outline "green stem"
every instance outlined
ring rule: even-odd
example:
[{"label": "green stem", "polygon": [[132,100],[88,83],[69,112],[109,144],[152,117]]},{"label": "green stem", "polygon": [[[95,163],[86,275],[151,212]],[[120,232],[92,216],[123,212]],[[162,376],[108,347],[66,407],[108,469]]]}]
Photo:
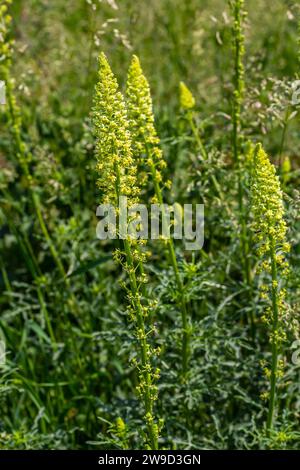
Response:
[{"label": "green stem", "polygon": [[4,262],[1,256],[0,257],[0,264],[1,272],[3,279],[4,285],[7,292],[11,293],[12,291],[12,289],[7,272]]},{"label": "green stem", "polygon": [[[235,0],[233,6],[233,15],[234,23],[233,30],[234,52],[234,83],[233,102],[232,119],[233,123],[232,142],[234,163],[237,171],[238,183],[238,201],[239,211],[240,239],[243,261],[243,275],[245,284],[252,290],[252,283],[248,234],[247,225],[247,211],[244,204],[244,182],[243,178],[245,170],[241,164],[241,107],[243,99],[244,85],[244,68],[243,64],[244,46],[244,39],[242,21],[243,8],[244,0]],[[251,328],[252,337],[254,338],[255,330],[254,318],[252,309],[251,308],[249,321]]]},{"label": "green stem", "polygon": [[42,215],[40,202],[39,198],[37,194],[31,190],[31,195],[33,203],[39,223],[41,229],[46,241],[48,245],[53,258],[62,277],[65,281],[67,284],[66,273],[64,267],[60,259],[59,255],[49,234],[49,232],[44,221],[43,215]]},{"label": "green stem", "polygon": [[[64,283],[68,291],[68,294],[71,301],[71,309],[74,314],[78,315],[79,311],[77,305],[76,299],[70,289],[71,287],[70,282],[66,275],[66,272],[57,250],[53,242],[43,217],[40,200],[38,195],[34,190],[33,185],[33,181],[28,164],[28,154],[26,151],[26,147],[21,138],[19,111],[15,101],[15,98],[13,94],[13,88],[8,71],[6,71],[5,79],[7,86],[7,97],[9,112],[12,124],[12,131],[15,141],[16,151],[20,165],[26,179],[30,196],[41,230],[48,245],[53,259],[56,265]],[[77,357],[78,364],[82,363],[78,352]],[[75,338],[73,338],[72,342],[75,346],[75,351],[77,348]]]},{"label": "green stem", "polygon": [[282,134],[281,139],[279,154],[278,163],[280,170],[283,162],[282,156],[283,158],[283,153],[286,136],[289,122],[290,108],[290,106],[289,105],[286,111],[284,121]]},{"label": "green stem", "polygon": [[141,354],[142,372],[144,383],[144,401],[147,425],[152,450],[158,450],[158,445],[157,434],[153,420],[153,402],[151,390],[152,388],[152,379],[149,370],[151,370],[151,365],[149,360],[148,351],[149,349],[146,338],[146,333],[143,310],[140,300],[140,296],[135,272],[135,268],[129,240],[124,240],[124,244],[126,259],[129,269],[129,275],[131,290],[133,294],[134,302],[136,313],[138,332],[138,338],[140,345]]},{"label": "green stem", "polygon": [[[35,283],[38,297],[41,308],[52,344],[53,350],[57,352],[57,343],[50,319],[45,298],[39,283],[39,278],[43,276],[39,267],[31,244],[26,235],[18,232],[13,222],[10,218],[4,207],[2,208],[6,218],[9,228],[16,238],[29,271]],[[79,352],[76,339],[73,332],[71,323],[69,329],[71,340],[72,350],[75,352],[77,365],[81,371],[82,369],[82,363]],[[2,192],[7,201],[13,206],[13,201],[11,196],[8,191],[2,188]],[[72,295],[70,300],[73,300],[72,307],[76,306]],[[66,280],[68,286],[70,280]],[[63,309],[65,309],[65,305],[63,305]]]},{"label": "green stem", "polygon": [[204,145],[201,138],[199,131],[195,123],[194,117],[192,112],[188,112],[187,115],[188,120],[194,136],[198,146],[203,158],[206,160],[208,159],[208,155]]},{"label": "green stem", "polygon": [[[141,393],[143,397],[145,412],[145,418],[152,450],[158,450],[158,439],[157,426],[154,421],[153,414],[152,380],[151,373],[152,368],[149,356],[149,347],[147,343],[146,328],[145,328],[143,308],[140,295],[136,274],[136,269],[131,249],[131,245],[129,239],[123,240],[126,259],[128,267],[130,286],[133,297],[133,306],[135,310],[137,325],[137,336],[141,353],[141,359],[143,383],[141,386]],[[120,190],[121,184],[121,180],[120,171],[117,163],[115,163],[114,168],[116,176],[115,190],[116,192],[116,200],[119,201],[121,194]],[[138,266],[141,271],[141,261]]]},{"label": "green stem", "polygon": [[[194,117],[192,112],[188,112],[187,115],[188,120],[199,150],[201,153],[204,160],[207,161],[208,159],[208,154],[202,140],[198,129],[196,125]],[[210,177],[213,185],[220,199],[224,205],[227,213],[230,217],[231,216],[231,212],[229,207],[225,199],[224,194],[221,189],[220,185],[215,175],[211,173]]]},{"label": "green stem", "polygon": [[269,402],[269,406],[267,422],[267,434],[270,435],[270,432],[273,427],[274,417],[276,402],[277,375],[278,363],[278,353],[279,355],[278,347],[276,341],[276,333],[278,326],[278,298],[277,275],[277,267],[276,260],[275,245],[273,240],[271,240],[271,257],[272,279],[272,309],[273,313],[272,330],[272,360],[271,369],[270,386],[271,386]]},{"label": "green stem", "polygon": [[[188,365],[190,353],[190,320],[189,322],[187,307],[184,290],[184,286],[181,278],[178,266],[174,244],[172,239],[168,238],[167,242],[167,246],[170,260],[173,270],[179,294],[179,304],[181,312],[182,326],[182,372],[183,378],[184,380],[188,371]],[[156,169],[154,162],[151,158],[150,168],[154,187],[155,194],[160,205],[162,209],[162,220],[165,221],[165,217],[162,192],[157,176]]]},{"label": "green stem", "polygon": [[33,189],[32,184],[32,176],[31,176],[28,164],[28,157],[25,145],[22,141],[20,129],[20,124],[18,116],[18,109],[16,109],[15,99],[13,95],[13,90],[8,72],[6,73],[7,94],[7,98],[10,116],[12,123],[12,130],[15,140],[16,150],[19,162],[27,182],[31,199],[40,227],[48,245],[53,258],[63,279],[66,280],[66,273],[57,251],[51,238],[43,217],[39,198],[37,194]]},{"label": "green stem", "polygon": [[22,238],[20,233],[17,230],[4,208],[3,207],[3,211],[6,217],[7,222],[11,232],[13,233],[17,240],[23,256],[29,270],[35,282],[38,298],[41,308],[51,341],[52,346],[54,351],[57,351],[57,344],[51,323],[50,318],[43,293],[41,288],[39,284],[39,276],[36,270],[35,263],[31,258],[30,251],[29,253],[25,243]]}]

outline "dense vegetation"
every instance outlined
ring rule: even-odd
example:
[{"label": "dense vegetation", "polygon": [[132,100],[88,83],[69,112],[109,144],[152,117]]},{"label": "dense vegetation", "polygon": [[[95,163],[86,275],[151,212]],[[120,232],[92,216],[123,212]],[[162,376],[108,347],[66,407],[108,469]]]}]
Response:
[{"label": "dense vegetation", "polygon": [[[133,2],[129,0],[0,0],[0,79],[6,86],[6,104],[0,104],[0,341],[7,351],[0,365],[0,449],[300,449],[299,286],[300,264],[299,207],[299,152],[300,52],[299,3],[291,0],[158,0]],[[96,209],[101,201],[116,205],[120,195],[126,195],[130,203],[205,204],[205,241],[202,250],[187,251],[181,240],[98,240]]]}]

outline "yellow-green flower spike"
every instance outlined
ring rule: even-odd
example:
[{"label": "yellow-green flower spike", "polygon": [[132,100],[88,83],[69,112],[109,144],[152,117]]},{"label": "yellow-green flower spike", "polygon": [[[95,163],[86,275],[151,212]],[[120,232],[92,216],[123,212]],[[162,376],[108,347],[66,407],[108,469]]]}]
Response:
[{"label": "yellow-green flower spike", "polygon": [[194,97],[192,93],[189,89],[184,82],[181,81],[179,85],[180,99],[180,107],[184,110],[189,110],[194,108],[196,103]]},{"label": "yellow-green flower spike", "polygon": [[152,160],[156,167],[161,169],[166,166],[163,158],[161,149],[159,147],[159,139],[155,127],[152,101],[149,83],[143,73],[138,57],[134,55],[131,62],[128,73],[126,93],[126,98],[134,151],[138,160],[146,156]]},{"label": "yellow-green flower spike", "polygon": [[252,200],[252,210],[254,220],[252,226],[256,240],[260,246],[260,254],[262,255],[268,252],[270,248],[270,243],[273,242],[276,248],[282,248],[284,244],[287,228],[284,219],[283,194],[280,185],[279,177],[276,174],[275,167],[271,163],[267,155],[260,144],[258,144],[253,155],[252,190],[251,188]]},{"label": "yellow-green flower spike", "polygon": [[136,198],[139,192],[136,183],[136,166],[132,155],[131,142],[127,112],[123,96],[119,90],[118,84],[104,53],[101,53],[99,60],[99,79],[95,92],[93,114],[94,131],[96,139],[97,170],[99,174],[98,184],[102,191],[102,202],[117,204],[117,199],[120,195],[128,197],[128,204],[132,204],[136,202]]},{"label": "yellow-green flower spike", "polygon": [[252,227],[254,234],[254,240],[257,244],[257,253],[260,259],[260,267],[259,271],[264,273],[269,283],[261,285],[261,298],[266,304],[265,312],[262,319],[269,329],[269,337],[272,348],[272,359],[269,367],[264,367],[264,374],[270,382],[270,393],[268,394],[269,406],[267,421],[268,436],[274,425],[276,402],[278,390],[277,381],[283,374],[283,370],[280,364],[279,355],[281,348],[287,337],[286,332],[287,326],[290,322],[288,305],[285,301],[286,292],[282,285],[282,277],[288,273],[288,264],[285,260],[284,255],[290,248],[286,240],[287,227],[284,218],[283,194],[280,186],[280,182],[275,169],[262,147],[259,143],[251,154],[253,159],[252,168],[251,197],[253,220]]}]

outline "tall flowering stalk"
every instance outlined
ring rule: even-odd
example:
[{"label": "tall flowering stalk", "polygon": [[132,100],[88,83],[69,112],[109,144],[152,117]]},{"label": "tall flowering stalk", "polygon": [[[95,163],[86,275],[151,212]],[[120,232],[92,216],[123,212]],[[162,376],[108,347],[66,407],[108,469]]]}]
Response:
[{"label": "tall flowering stalk", "polygon": [[45,223],[41,208],[41,204],[39,196],[34,186],[34,181],[30,167],[31,155],[27,147],[22,138],[21,130],[22,124],[21,112],[16,100],[14,90],[14,82],[11,75],[11,71],[13,47],[13,40],[9,39],[10,31],[11,18],[8,14],[8,7],[12,2],[12,0],[4,0],[0,8],[0,77],[5,83],[6,89],[7,111],[9,122],[13,137],[16,155],[18,162],[26,180],[33,206],[42,232],[48,245],[54,261],[63,279],[66,279],[66,272]]},{"label": "tall flowering stalk", "polygon": [[244,0],[229,0],[229,4],[231,8],[233,19],[233,26],[232,30],[234,59],[234,76],[233,80],[234,88],[232,102],[232,139],[233,159],[237,171],[238,183],[238,198],[241,236],[240,235],[244,266],[244,276],[246,284],[251,286],[251,271],[249,259],[249,245],[247,229],[246,211],[244,205],[244,182],[243,178],[245,169],[242,163],[241,146],[242,137],[241,134],[241,111],[243,100],[245,87],[244,78],[244,70],[243,59],[245,52],[244,42],[245,40],[243,30],[243,20],[245,16],[244,5]]},{"label": "tall flowering stalk", "polygon": [[[128,114],[129,118],[132,137],[134,154],[136,158],[138,167],[142,169],[146,167],[151,176],[154,188],[155,196],[154,201],[163,206],[163,188],[171,186],[169,182],[164,182],[161,171],[166,167],[166,163],[159,145],[160,142],[155,127],[151,94],[149,84],[144,74],[137,56],[133,56],[128,73],[126,93]],[[182,369],[183,377],[187,375],[190,350],[190,340],[191,328],[183,282],[179,270],[173,239],[169,238],[166,241],[170,261],[173,269],[179,295],[179,304],[181,312],[182,324]]]},{"label": "tall flowering stalk", "polygon": [[[180,107],[184,114],[190,127],[194,137],[198,150],[201,154],[203,159],[207,161],[209,157],[198,128],[196,119],[195,115],[195,111],[196,101],[192,93],[184,82],[180,82],[179,87],[179,97]],[[218,196],[222,202],[229,216],[230,216],[230,210],[226,201],[220,185],[215,175],[214,174],[210,174],[211,181],[213,185]]]},{"label": "tall flowering stalk", "polygon": [[[10,55],[11,47],[10,49],[11,42],[8,36],[9,26],[11,21],[11,17],[7,13],[8,7],[7,9],[8,2],[3,2],[0,7],[0,56],[2,59],[1,61],[5,64],[10,59]],[[12,291],[11,287],[4,262],[4,261],[0,255],[0,267],[6,289],[10,293]],[[0,188],[3,192],[6,188],[6,184],[3,184],[1,179]],[[6,67],[2,67],[2,73],[0,78],[5,79],[3,72],[5,73]]]},{"label": "tall flowering stalk", "polygon": [[238,164],[240,160],[240,150],[241,140],[240,136],[241,126],[241,109],[245,87],[244,80],[244,70],[243,59],[245,52],[244,42],[243,23],[242,25],[244,14],[243,8],[244,6],[244,0],[234,0],[230,2],[233,18],[233,37],[234,59],[234,82],[233,105],[232,115],[233,123],[233,141],[234,161]]},{"label": "tall flowering stalk", "polygon": [[[99,174],[98,185],[101,189],[102,195],[102,202],[112,204],[117,208],[120,196],[127,197],[128,207],[132,206],[138,202],[140,189],[137,183],[136,173],[137,169],[132,153],[128,118],[124,99],[119,89],[117,81],[112,72],[106,57],[102,52],[99,59],[99,81],[96,87],[93,112],[94,129],[96,140],[97,170]],[[144,417],[147,429],[147,444],[152,449],[158,449],[159,426],[154,418],[154,405],[157,398],[157,388],[156,383],[159,372],[153,365],[153,358],[157,352],[151,346],[148,339],[150,334],[153,330],[149,315],[151,307],[150,303],[141,295],[142,285],[145,281],[145,277],[139,278],[137,267],[146,260],[140,248],[140,242],[127,235],[124,240],[124,251],[115,250],[115,258],[122,266],[128,275],[130,287],[128,291],[128,297],[130,304],[130,317],[135,327],[135,333],[139,346],[139,361],[135,361],[138,372],[139,382],[137,390],[144,406]]]},{"label": "tall flowering stalk", "polygon": [[[13,0],[5,0],[0,7],[0,79],[5,82],[6,92],[6,112],[13,138],[13,142],[17,161],[24,176],[35,213],[41,230],[50,250],[51,255],[68,290],[70,289],[70,283],[66,275],[65,269],[47,228],[42,212],[40,200],[30,166],[32,156],[22,138],[22,118],[21,111],[17,103],[14,91],[14,82],[11,75],[11,71],[13,50],[13,41],[10,37],[10,33],[11,17],[8,13],[8,8]],[[53,348],[57,350],[57,344],[51,322],[42,288],[43,282],[43,277],[35,258],[34,251],[26,235],[22,237],[16,230],[11,222],[9,217],[6,217],[8,223],[11,230],[16,236],[21,250],[30,272],[35,282],[40,305],[43,313]],[[72,328],[70,330],[72,347],[76,354],[76,362],[81,370],[81,360]],[[69,295],[70,300],[69,305],[73,313],[78,314],[77,302],[74,296],[71,292]],[[13,199],[7,190],[3,190],[6,199],[12,207],[13,205]]]},{"label": "tall flowering stalk", "polygon": [[184,82],[180,82],[179,86],[180,98],[180,107],[185,113],[198,146],[203,158],[206,160],[208,159],[208,155],[204,145],[201,138],[199,131],[196,126],[194,114],[194,110],[196,103],[194,96]]},{"label": "tall flowering stalk", "polygon": [[267,430],[269,434],[273,426],[276,407],[277,389],[278,378],[282,375],[282,362],[279,358],[283,343],[286,339],[286,326],[288,318],[289,310],[285,301],[286,292],[283,286],[284,279],[288,273],[288,264],[285,259],[285,254],[291,249],[286,240],[287,227],[284,218],[283,197],[278,176],[274,167],[260,144],[255,147],[253,158],[251,190],[251,203],[253,218],[252,229],[254,233],[254,240],[257,244],[257,251],[260,261],[259,271],[265,273],[270,281],[261,287],[261,296],[266,301],[267,305],[263,319],[270,331],[270,340],[272,351],[272,357],[270,366],[264,367],[265,375],[270,379],[270,391],[262,397],[269,399],[269,406],[267,422]]},{"label": "tall flowering stalk", "polygon": [[180,107],[184,112],[189,123],[194,136],[202,156],[206,160],[208,159],[208,155],[204,145],[201,138],[200,134],[195,121],[194,109],[196,105],[196,101],[192,93],[189,89],[184,82],[180,82],[179,87],[179,91]]},{"label": "tall flowering stalk", "polygon": [[[20,163],[29,182],[30,177],[26,163],[25,146],[21,139],[21,122],[20,111],[16,103],[13,91],[13,84],[10,73],[12,57],[12,51],[13,41],[10,37],[10,26],[12,19],[8,12],[8,8],[12,1],[10,0],[4,0],[0,7],[0,79],[4,81],[5,85],[5,92],[8,105],[8,114]],[[37,295],[51,341],[51,345],[56,352],[57,344],[41,283],[42,276],[37,265],[32,247],[28,239],[20,234],[5,207],[3,205],[2,210],[5,215],[8,226],[18,242],[19,247],[23,255],[29,270],[36,284]],[[5,199],[12,208],[14,203],[13,199],[8,190],[6,184],[1,184],[0,189]],[[4,278],[7,290],[11,290],[8,277],[5,274],[5,267],[1,259],[1,268]]]}]

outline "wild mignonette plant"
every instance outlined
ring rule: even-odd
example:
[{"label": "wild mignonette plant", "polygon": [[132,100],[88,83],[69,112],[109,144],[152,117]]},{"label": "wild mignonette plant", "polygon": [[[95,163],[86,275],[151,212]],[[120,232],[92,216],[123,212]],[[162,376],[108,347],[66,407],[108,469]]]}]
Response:
[{"label": "wild mignonette plant", "polygon": [[180,96],[180,108],[184,111],[192,131],[194,136],[196,140],[203,158],[207,159],[208,156],[204,145],[200,136],[200,134],[195,121],[194,109],[196,104],[196,101],[192,93],[189,89],[184,82],[180,82],[179,86]]},{"label": "wild mignonette plant", "polygon": [[13,40],[9,38],[10,34],[10,29],[11,17],[7,14],[8,10],[8,5],[12,3],[12,0],[8,0],[3,3],[0,12],[1,27],[0,46],[1,50],[0,75],[5,82],[6,90],[6,95],[7,105],[6,110],[8,117],[8,124],[11,130],[13,138],[13,143],[18,164],[19,164],[25,178],[32,203],[37,219],[44,237],[48,245],[54,261],[62,278],[66,282],[67,288],[69,285],[65,270],[59,255],[50,235],[43,216],[40,198],[36,186],[30,165],[32,157],[28,148],[22,137],[22,119],[21,110],[17,103],[14,90],[14,81],[11,75],[11,71],[13,50]]},{"label": "wild mignonette plant", "polygon": [[[144,74],[137,56],[133,56],[128,73],[126,92],[126,99],[134,152],[138,167],[145,166],[150,174],[154,189],[155,196],[152,201],[163,206],[164,201],[163,192],[163,187],[170,187],[170,182],[164,182],[161,171],[166,167],[166,163],[159,145],[159,139],[155,127],[151,94],[149,84]],[[173,240],[170,237],[166,242],[170,262],[172,266],[178,291],[178,304],[181,310],[182,324],[182,375],[184,379],[188,371],[188,366],[190,351],[190,346],[191,324],[188,312],[187,303],[185,296],[183,280],[180,273]],[[185,93],[190,107],[193,99]]]},{"label": "wild mignonette plant", "polygon": [[[109,203],[117,208],[121,197],[127,197],[128,209],[138,203],[140,191],[137,179],[137,170],[132,152],[127,112],[123,96],[119,90],[118,83],[103,52],[99,58],[99,81],[96,87],[93,112],[94,131],[96,140],[97,171],[99,175],[98,184],[102,194],[102,203]],[[146,257],[141,249],[142,241],[133,239],[129,234],[123,237],[124,250],[116,249],[114,257],[121,265],[128,276],[129,284],[127,291],[129,304],[129,316],[135,327],[135,334],[139,349],[135,363],[138,372],[139,384],[136,389],[144,407],[144,419],[146,424],[147,434],[146,445],[152,449],[158,449],[158,440],[161,424],[156,421],[154,414],[154,406],[157,399],[157,382],[159,371],[153,364],[154,357],[159,353],[151,345],[149,338],[153,332],[153,326],[150,313],[151,305],[149,301],[142,296],[142,286],[146,281],[145,276],[138,276],[138,267],[145,262]]]},{"label": "wild mignonette plant", "polygon": [[233,19],[233,26],[232,30],[234,59],[234,88],[232,108],[232,117],[233,133],[232,137],[234,162],[238,165],[240,161],[241,143],[241,109],[245,87],[244,78],[244,70],[243,59],[245,52],[244,42],[243,23],[245,13],[243,9],[244,5],[244,0],[230,0],[229,3],[232,13]]},{"label": "wild mignonette plant", "polygon": [[[10,30],[11,18],[8,14],[8,6],[13,2],[10,0],[1,6],[0,15],[1,22],[0,47],[1,58],[0,67],[0,77],[4,80],[6,88],[6,101],[5,112],[7,116],[7,121],[12,137],[12,145],[16,159],[16,165],[18,165],[23,175],[35,215],[44,238],[60,275],[67,289],[69,304],[63,304],[63,309],[67,316],[71,312],[74,314],[78,314],[77,301],[70,288],[70,282],[66,275],[65,269],[59,254],[46,225],[42,209],[42,204],[40,198],[40,189],[37,181],[35,181],[32,170],[32,155],[22,135],[22,113],[15,96],[14,80],[11,74],[13,51],[13,41],[10,37]],[[57,339],[52,324],[51,318],[47,308],[46,290],[44,284],[44,277],[34,250],[32,244],[24,230],[22,232],[17,229],[10,211],[6,210],[6,206],[14,207],[14,201],[7,186],[2,189],[5,201],[2,209],[6,217],[6,221],[11,232],[15,236],[20,250],[35,284],[40,305],[51,341],[51,345],[54,351],[57,351]],[[75,353],[77,364],[81,369],[81,363],[72,329],[70,331],[72,348]]]},{"label": "wild mignonette plant", "polygon": [[260,261],[258,272],[262,272],[267,279],[261,286],[261,296],[267,305],[262,319],[269,329],[269,337],[272,351],[270,364],[263,363],[265,374],[270,381],[270,390],[263,394],[263,398],[269,400],[269,407],[267,421],[267,429],[268,435],[274,426],[276,411],[278,403],[278,379],[283,375],[283,360],[279,357],[282,353],[283,345],[287,338],[288,327],[295,326],[294,322],[289,318],[289,307],[285,300],[286,294],[284,283],[289,271],[289,266],[285,256],[290,250],[290,246],[286,239],[287,226],[284,217],[283,195],[280,187],[280,183],[275,168],[270,162],[268,156],[259,143],[253,153],[251,192],[251,205],[253,218],[252,227],[257,248],[257,254]]},{"label": "wild mignonette plant", "polygon": [[[10,73],[12,62],[12,55],[13,41],[10,37],[10,27],[12,18],[8,13],[8,8],[12,1],[8,0],[3,2],[0,8],[0,77],[5,84],[5,90],[7,105],[8,124],[12,132],[14,139],[14,144],[18,159],[28,183],[28,187],[32,183],[27,160],[28,156],[25,145],[22,140],[21,135],[21,121],[20,110],[16,102],[14,94],[14,84]],[[52,346],[56,350],[57,346],[55,337],[43,290],[40,284],[41,273],[38,266],[34,255],[34,251],[26,235],[17,230],[9,209],[14,206],[14,200],[8,189],[6,182],[2,182],[0,189],[3,195],[3,199],[2,210],[5,216],[7,224],[13,236],[15,236],[22,254],[29,270],[36,284],[37,294],[41,309],[46,323]],[[11,288],[5,266],[3,260],[0,265],[6,281],[6,287],[11,292]],[[33,200],[37,201],[34,191],[32,191],[32,196]]]},{"label": "wild mignonette plant", "polygon": [[233,85],[234,87],[232,101],[232,143],[233,159],[237,174],[238,182],[238,202],[239,208],[240,240],[243,257],[244,271],[244,279],[248,286],[251,284],[251,271],[249,255],[249,243],[247,229],[247,225],[246,210],[244,202],[245,185],[244,182],[244,173],[245,169],[242,162],[242,156],[241,111],[245,89],[244,74],[244,68],[243,59],[245,52],[244,42],[243,23],[246,14],[244,10],[244,0],[230,0],[229,4],[232,12],[233,22],[232,32],[234,61],[234,70]]},{"label": "wild mignonette plant", "polygon": [[[192,93],[184,82],[180,82],[179,87],[179,99],[180,107],[189,125],[193,135],[196,143],[197,149],[200,153],[204,161],[208,161],[209,157],[208,153],[201,137],[199,126],[197,124],[195,106],[196,108],[196,101]],[[217,178],[214,174],[210,174],[209,177],[217,195],[222,202],[228,215],[230,216],[230,209],[225,199],[225,197]]]}]

